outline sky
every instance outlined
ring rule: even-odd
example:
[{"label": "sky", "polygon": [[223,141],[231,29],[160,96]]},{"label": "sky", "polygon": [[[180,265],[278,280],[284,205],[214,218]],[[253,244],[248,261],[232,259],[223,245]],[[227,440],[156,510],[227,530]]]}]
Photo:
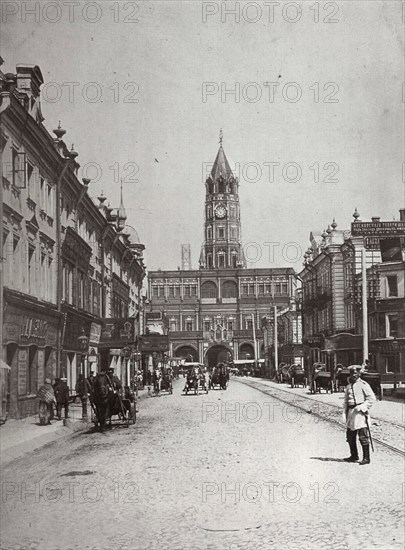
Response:
[{"label": "sky", "polygon": [[66,132],[65,141],[79,153],[80,175],[92,178],[89,193],[96,198],[102,190],[113,208],[118,206],[121,177],[128,224],[136,228],[145,251],[147,269],[177,269],[181,264],[181,244],[191,244],[192,268],[197,268],[203,236],[204,182],[217,153],[220,127],[226,154],[240,181],[242,239],[249,267],[293,267],[300,270],[311,230],[322,232],[335,217],[339,229],[349,229],[355,206],[364,221],[378,215],[383,220],[397,219],[405,203],[404,148],[404,28],[401,2],[388,0],[320,2],[182,2],[174,0],[125,2],[89,2],[2,2],[1,51],[3,72],[14,72],[17,63],[40,65],[44,78],[41,103],[45,126],[51,133],[60,121]]}]

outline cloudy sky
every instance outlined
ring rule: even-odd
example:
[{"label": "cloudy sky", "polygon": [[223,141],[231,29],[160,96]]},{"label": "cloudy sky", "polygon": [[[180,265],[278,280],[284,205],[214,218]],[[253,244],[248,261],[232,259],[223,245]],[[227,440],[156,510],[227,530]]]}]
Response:
[{"label": "cloudy sky", "polygon": [[[119,203],[119,181],[122,177],[129,224],[136,228],[145,247],[147,268],[176,269],[181,262],[181,244],[190,242],[193,267],[197,267],[203,232],[204,179],[217,153],[219,129],[223,128],[225,153],[240,179],[242,237],[250,267],[301,266],[300,250],[306,251],[310,230],[323,230],[335,217],[340,229],[349,228],[356,205],[364,221],[375,215],[387,220],[398,219],[398,209],[404,206],[404,106],[402,85],[404,78],[402,2],[388,0],[320,2],[226,2],[172,1],[100,2],[3,2],[1,52],[4,72],[13,72],[17,63],[39,64],[44,77],[42,108],[46,127],[52,132],[60,119],[67,132],[65,139],[77,149],[84,174],[93,178],[90,193],[96,197],[102,189],[113,207]],[[26,12],[36,6],[36,13]]]}]

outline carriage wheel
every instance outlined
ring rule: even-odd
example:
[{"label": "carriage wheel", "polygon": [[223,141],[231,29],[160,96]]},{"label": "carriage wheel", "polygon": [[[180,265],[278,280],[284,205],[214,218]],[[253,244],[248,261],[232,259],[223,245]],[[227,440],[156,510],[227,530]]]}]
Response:
[{"label": "carriage wheel", "polygon": [[170,385],[170,390],[169,388],[170,394],[173,394],[173,388],[171,383]]},{"label": "carriage wheel", "polygon": [[313,381],[313,393],[316,394],[317,392],[317,386],[315,381]]},{"label": "carriage wheel", "polygon": [[136,405],[135,403],[131,403],[130,406],[130,419],[132,422],[132,424],[135,424],[136,420]]},{"label": "carriage wheel", "polygon": [[291,379],[291,388],[294,388],[295,386],[295,381],[293,377]]}]

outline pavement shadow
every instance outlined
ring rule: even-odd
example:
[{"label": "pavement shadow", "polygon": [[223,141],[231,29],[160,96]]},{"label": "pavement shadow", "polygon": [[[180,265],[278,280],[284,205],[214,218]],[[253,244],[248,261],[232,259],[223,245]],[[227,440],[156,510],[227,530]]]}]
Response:
[{"label": "pavement shadow", "polygon": [[321,457],[310,457],[310,459],[322,461],[340,462],[344,462],[346,461],[342,458]]}]

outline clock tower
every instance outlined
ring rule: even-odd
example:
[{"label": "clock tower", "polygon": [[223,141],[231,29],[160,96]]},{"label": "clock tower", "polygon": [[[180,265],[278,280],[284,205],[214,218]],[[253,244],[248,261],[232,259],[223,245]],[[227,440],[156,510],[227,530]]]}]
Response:
[{"label": "clock tower", "polygon": [[200,258],[200,268],[211,269],[222,269],[246,267],[241,241],[240,207],[238,191],[239,181],[234,175],[225,154],[222,144],[222,129],[220,135],[220,146],[212,170],[205,183],[206,189],[204,224],[204,241]]}]

